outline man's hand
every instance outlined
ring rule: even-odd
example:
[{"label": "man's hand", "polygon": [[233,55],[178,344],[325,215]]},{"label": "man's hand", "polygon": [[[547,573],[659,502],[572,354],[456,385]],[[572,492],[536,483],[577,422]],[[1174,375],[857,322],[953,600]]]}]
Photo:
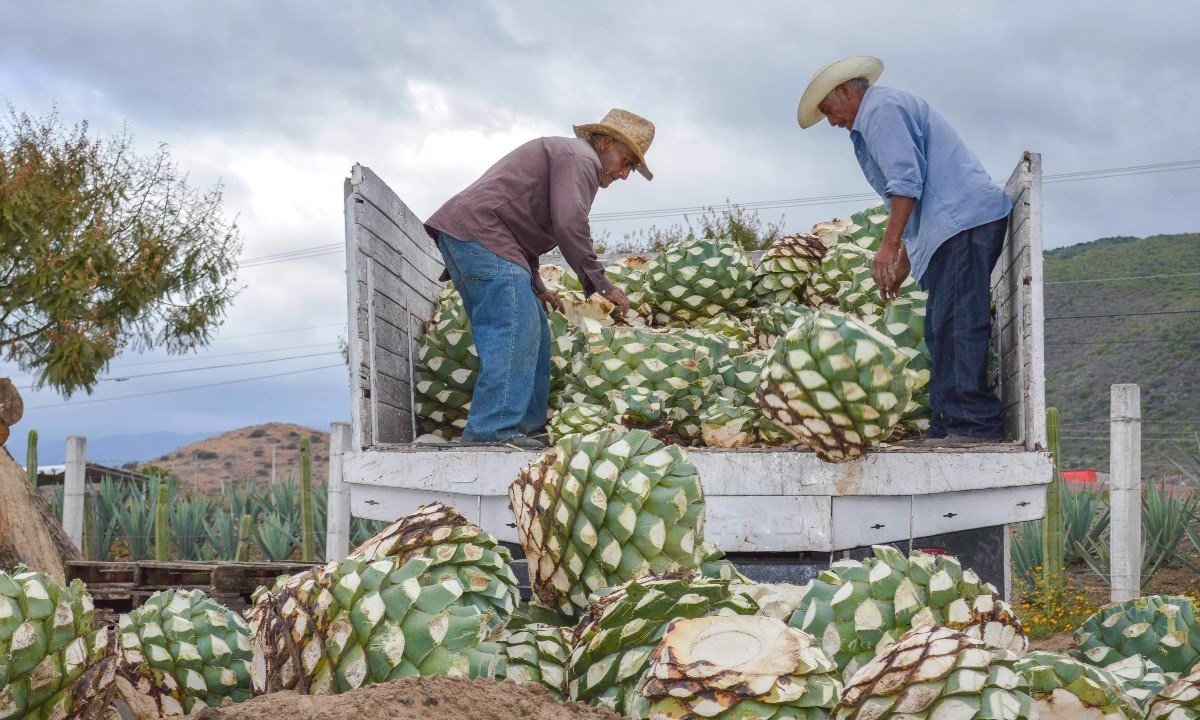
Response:
[{"label": "man's hand", "polygon": [[565,312],[565,307],[562,300],[555,291],[547,290],[537,294],[537,297],[550,308],[554,309],[561,313]]},{"label": "man's hand", "polygon": [[615,285],[606,292],[601,293],[606,299],[618,306],[622,315],[628,314],[630,307],[630,301],[621,288]]},{"label": "man's hand", "polygon": [[908,276],[910,269],[910,265],[906,250],[902,244],[891,244],[885,241],[876,254],[872,266],[872,276],[878,286],[882,300],[886,301],[894,299],[898,296],[900,286]]},{"label": "man's hand", "polygon": [[916,202],[915,198],[897,195],[892,195],[891,200],[891,211],[880,249],[875,256],[872,266],[872,275],[880,291],[881,298],[886,301],[897,298],[901,283],[908,277],[911,268],[906,249],[902,241],[902,234],[915,207]]}]

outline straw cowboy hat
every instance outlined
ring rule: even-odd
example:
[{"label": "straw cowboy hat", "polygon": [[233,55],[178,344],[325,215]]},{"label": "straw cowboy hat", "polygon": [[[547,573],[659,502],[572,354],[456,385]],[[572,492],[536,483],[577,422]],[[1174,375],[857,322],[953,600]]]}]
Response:
[{"label": "straw cowboy hat", "polygon": [[655,130],[653,123],[631,112],[614,108],[598,123],[573,126],[576,136],[582,139],[588,139],[595,133],[605,134],[623,143],[631,149],[637,157],[639,162],[637,169],[647,180],[653,180],[653,175],[645,161],[645,154],[653,141]]},{"label": "straw cowboy hat", "polygon": [[883,71],[883,61],[869,56],[855,56],[831,63],[818,70],[812,77],[798,105],[797,118],[799,125],[803,128],[808,128],[820,122],[824,115],[817,108],[818,104],[841,83],[860,77],[866,78],[869,84],[874,84]]}]

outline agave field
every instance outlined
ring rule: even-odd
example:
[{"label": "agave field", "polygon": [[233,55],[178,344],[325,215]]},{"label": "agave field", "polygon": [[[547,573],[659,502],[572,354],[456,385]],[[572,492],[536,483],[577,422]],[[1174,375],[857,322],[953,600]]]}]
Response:
[{"label": "agave field", "polygon": [[756,583],[743,576],[703,537],[704,493],[700,477],[681,446],[665,444],[646,429],[607,428],[564,436],[520,472],[510,486],[511,509],[528,569],[530,598],[524,601],[510,553],[495,538],[446,505],[431,504],[381,530],[342,561],[317,566],[259,589],[243,617],[193,589],[160,591],[135,611],[113,618],[94,611],[86,587],[77,581],[67,586],[22,567],[0,575],[0,718],[91,718],[114,710],[129,718],[177,716],[270,693],[335,694],[402,678],[435,675],[535,684],[555,698],[607,707],[629,718],[804,718],[812,720],[1036,720],[1165,718],[1191,720],[1200,714],[1200,623],[1194,603],[1186,597],[1152,596],[1102,608],[1080,621],[1067,652],[1031,650],[1025,622],[992,585],[951,557],[877,546],[865,560],[837,560],[804,586]]},{"label": "agave field", "polygon": [[[630,313],[618,318],[611,303],[596,294],[585,299],[580,282],[566,269],[551,265],[540,268],[547,287],[558,291],[566,307],[564,314],[551,310],[552,360],[550,435],[555,437],[613,426],[645,429],[676,444],[721,447],[806,445],[826,460],[840,462],[859,456],[866,448],[927,425],[929,359],[923,336],[926,295],[909,279],[897,300],[885,304],[871,275],[871,263],[889,217],[879,204],[842,221],[821,222],[809,232],[780,237],[754,262],[736,242],[718,237],[691,237],[669,244],[658,255],[626,257],[605,267],[608,275],[631,299]],[[425,442],[452,442],[463,430],[479,363],[465,309],[453,287],[446,288],[420,342],[417,359],[417,410]]]},{"label": "agave field", "polygon": [[[106,477],[87,488],[83,549],[86,559],[101,561],[124,559],[227,560],[263,559],[282,562],[300,556],[304,538],[302,504],[303,484],[290,477],[272,485],[260,486],[251,480],[229,484],[224,492],[208,495],[185,487],[172,476],[152,475],[146,484]],[[311,537],[316,557],[323,557],[326,533],[327,493],[322,483],[308,487],[312,510]],[[351,524],[351,545],[362,543],[387,524],[354,517]],[[51,503],[57,516],[61,518],[62,488],[60,484]],[[243,517],[251,518],[247,537],[238,537]],[[161,528],[167,545],[158,547]]]}]

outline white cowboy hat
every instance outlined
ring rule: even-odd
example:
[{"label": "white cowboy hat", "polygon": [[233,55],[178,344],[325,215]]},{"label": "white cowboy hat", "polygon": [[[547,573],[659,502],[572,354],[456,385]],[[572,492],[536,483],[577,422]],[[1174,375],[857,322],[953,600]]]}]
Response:
[{"label": "white cowboy hat", "polygon": [[611,109],[600,122],[574,126],[575,135],[582,139],[589,139],[594,132],[610,136],[628,146],[638,158],[639,163],[636,169],[649,181],[654,178],[645,161],[645,154],[653,141],[655,130],[653,123],[635,114],[622,109]]},{"label": "white cowboy hat", "polygon": [[869,84],[874,84],[882,73],[884,65],[878,58],[867,56],[855,56],[831,63],[818,70],[812,77],[798,105],[797,118],[799,125],[803,128],[808,128],[820,122],[824,115],[817,108],[818,104],[841,83],[860,77],[866,78]]}]

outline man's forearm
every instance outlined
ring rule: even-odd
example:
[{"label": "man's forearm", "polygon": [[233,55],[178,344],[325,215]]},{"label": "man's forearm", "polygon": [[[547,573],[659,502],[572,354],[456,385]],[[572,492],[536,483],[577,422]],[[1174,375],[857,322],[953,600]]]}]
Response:
[{"label": "man's forearm", "polygon": [[893,195],[891,199],[891,212],[882,242],[890,248],[897,249],[901,247],[903,231],[915,207],[916,199],[912,197]]}]

